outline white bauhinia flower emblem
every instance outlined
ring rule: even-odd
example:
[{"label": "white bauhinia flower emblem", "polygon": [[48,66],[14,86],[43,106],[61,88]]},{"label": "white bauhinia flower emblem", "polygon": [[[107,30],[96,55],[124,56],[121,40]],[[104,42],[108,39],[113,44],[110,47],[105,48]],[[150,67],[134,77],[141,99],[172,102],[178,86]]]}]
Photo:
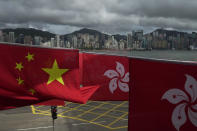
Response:
[{"label": "white bauhinia flower emblem", "polygon": [[[196,103],[197,97],[197,81],[193,77],[189,75],[184,75],[186,76],[185,89],[187,93],[187,94],[183,91],[179,89],[171,89],[164,93],[163,97],[162,95],[162,100],[165,99],[169,101],[169,102],[173,104],[177,104],[177,105],[174,110],[172,114],[172,115],[171,119],[172,123],[177,130],[178,131],[179,131],[181,126],[184,125],[188,118],[194,126],[197,127],[197,101]],[[187,95],[188,93],[189,95],[189,96]],[[187,114],[186,112],[187,110]]]},{"label": "white bauhinia flower emblem", "polygon": [[114,92],[117,88],[118,87],[119,87],[121,91],[125,92],[129,92],[129,84],[128,86],[129,78],[129,73],[128,71],[125,75],[125,70],[123,65],[121,63],[117,62],[116,61],[117,66],[116,67],[116,71],[114,70],[108,70],[103,74],[106,76],[111,79],[109,85],[109,89],[112,94],[114,93]]}]

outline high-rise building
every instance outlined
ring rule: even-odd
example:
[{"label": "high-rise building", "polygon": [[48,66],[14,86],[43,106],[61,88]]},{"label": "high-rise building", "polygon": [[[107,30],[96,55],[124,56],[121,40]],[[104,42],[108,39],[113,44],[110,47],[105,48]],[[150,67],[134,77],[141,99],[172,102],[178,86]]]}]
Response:
[{"label": "high-rise building", "polygon": [[133,42],[132,43],[136,45],[133,45],[133,48],[141,48],[142,47],[143,37],[143,30],[134,30],[136,31],[132,31],[132,40]]},{"label": "high-rise building", "polygon": [[128,33],[127,36],[127,46],[124,48],[132,48],[132,37],[131,33]]},{"label": "high-rise building", "polygon": [[60,47],[65,47],[64,42],[63,40],[60,40]]},{"label": "high-rise building", "polygon": [[55,39],[53,38],[51,38],[51,47],[55,47]]},{"label": "high-rise building", "polygon": [[18,38],[18,41],[17,42],[21,44],[24,44],[24,34],[20,34]]},{"label": "high-rise building", "polygon": [[36,45],[40,45],[41,41],[41,38],[39,36],[35,36],[34,39],[34,44]]},{"label": "high-rise building", "polygon": [[0,42],[3,42],[3,33],[0,29]]},{"label": "high-rise building", "polygon": [[116,44],[115,43],[115,39],[113,35],[111,36],[112,38],[111,37],[112,41],[112,45]]},{"label": "high-rise building", "polygon": [[74,35],[72,38],[73,48],[77,48],[77,36]]},{"label": "high-rise building", "polygon": [[66,41],[66,48],[71,48],[71,45],[69,41]]},{"label": "high-rise building", "polygon": [[59,47],[60,47],[60,35],[56,35],[56,46]]},{"label": "high-rise building", "polygon": [[90,39],[89,34],[87,34],[87,33],[83,35],[84,42],[84,46],[85,48],[89,48]]},{"label": "high-rise building", "polygon": [[24,43],[27,44],[32,45],[32,41],[33,41],[31,36],[25,36],[24,39]]},{"label": "high-rise building", "polygon": [[104,48],[105,39],[105,35],[103,34],[102,33],[101,38],[99,44],[99,48]]},{"label": "high-rise building", "polygon": [[15,39],[14,32],[9,32],[9,39],[8,37],[9,40],[8,41],[12,43],[15,43]]}]

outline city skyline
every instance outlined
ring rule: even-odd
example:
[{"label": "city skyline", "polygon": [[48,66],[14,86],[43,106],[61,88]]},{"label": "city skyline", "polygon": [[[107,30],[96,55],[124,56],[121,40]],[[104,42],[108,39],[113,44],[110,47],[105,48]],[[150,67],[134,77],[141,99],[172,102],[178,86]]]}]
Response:
[{"label": "city skyline", "polygon": [[17,0],[19,1],[11,0],[0,0],[0,28],[29,28],[29,27],[42,30],[47,31],[58,34],[66,34],[78,30],[82,28],[89,28],[97,30],[104,33],[116,34],[118,33],[125,34],[134,30],[142,29],[146,32],[150,32],[156,29],[161,27],[167,29],[172,29],[189,32],[197,31],[197,14],[195,13],[197,9],[197,1],[195,0],[186,1],[182,0],[147,0],[98,0],[100,1],[92,0],[59,0],[55,1],[49,0]]},{"label": "city skyline", "polygon": [[52,34],[48,32],[44,32],[40,30],[19,28],[21,29],[8,29],[0,31],[0,42],[7,42],[24,44],[37,45],[52,47],[70,48],[85,49],[99,49],[131,50],[150,50],[154,49],[171,50],[197,50],[197,33],[195,32],[189,33],[176,31],[172,31],[161,29],[154,30],[154,31],[145,35],[143,30],[133,30],[132,33],[128,33],[126,36],[117,34],[118,35],[112,35],[104,34],[98,31],[85,28],[70,34],[62,35],[58,35]]}]

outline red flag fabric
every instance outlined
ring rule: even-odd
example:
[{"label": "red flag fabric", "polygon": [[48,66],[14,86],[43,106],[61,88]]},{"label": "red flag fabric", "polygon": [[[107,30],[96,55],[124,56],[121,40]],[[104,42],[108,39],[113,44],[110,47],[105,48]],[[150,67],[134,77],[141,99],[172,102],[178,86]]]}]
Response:
[{"label": "red flag fabric", "polygon": [[103,101],[109,101],[109,100],[113,101],[117,101],[128,100],[129,88],[128,83],[129,85],[129,62],[128,58],[121,56],[116,56],[100,54],[86,53],[82,53],[80,57],[80,69],[82,73],[81,78],[82,76],[81,82],[83,86],[99,85],[100,87],[93,95],[90,99],[92,100]]},{"label": "red flag fabric", "polygon": [[[18,45],[0,44],[0,60],[1,58],[0,67],[0,94],[3,99],[0,100],[1,106],[0,104],[0,109],[5,109],[4,105],[11,106],[11,107],[16,106],[24,105],[28,104],[32,104],[53,99],[57,99],[61,100],[74,102],[85,103],[98,87],[93,86],[89,87],[80,88],[79,73],[79,55],[78,50],[59,49],[31,47],[24,46]],[[15,105],[6,103],[7,100],[19,100],[20,104],[16,102]]]},{"label": "red flag fabric", "polygon": [[197,131],[197,64],[193,63],[175,62],[168,61],[148,60],[133,58],[130,61],[130,68],[132,88],[130,92],[129,103],[129,131],[146,131],[144,130],[153,131]]},{"label": "red flag fabric", "polygon": [[65,101],[60,100],[56,99],[51,99],[53,100],[50,100],[38,103],[39,104],[34,104],[37,105],[42,106],[40,105],[47,106],[65,106]]}]

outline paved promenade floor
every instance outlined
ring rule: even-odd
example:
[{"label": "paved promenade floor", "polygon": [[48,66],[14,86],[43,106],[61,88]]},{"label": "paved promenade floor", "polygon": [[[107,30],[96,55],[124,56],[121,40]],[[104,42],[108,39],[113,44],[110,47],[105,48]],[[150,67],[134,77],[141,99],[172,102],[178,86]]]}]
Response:
[{"label": "paved promenade floor", "polygon": [[[66,106],[58,106],[58,119],[55,120],[55,124],[54,131],[107,131],[111,130],[118,131],[127,131],[128,117],[128,101],[118,101],[114,102],[110,101],[102,102],[94,101],[90,101],[85,104],[79,104],[68,102],[66,102]],[[52,121],[50,109],[50,106],[28,106],[24,107],[15,109],[0,111],[0,121],[1,125],[0,127],[0,131],[53,131]]]}]

